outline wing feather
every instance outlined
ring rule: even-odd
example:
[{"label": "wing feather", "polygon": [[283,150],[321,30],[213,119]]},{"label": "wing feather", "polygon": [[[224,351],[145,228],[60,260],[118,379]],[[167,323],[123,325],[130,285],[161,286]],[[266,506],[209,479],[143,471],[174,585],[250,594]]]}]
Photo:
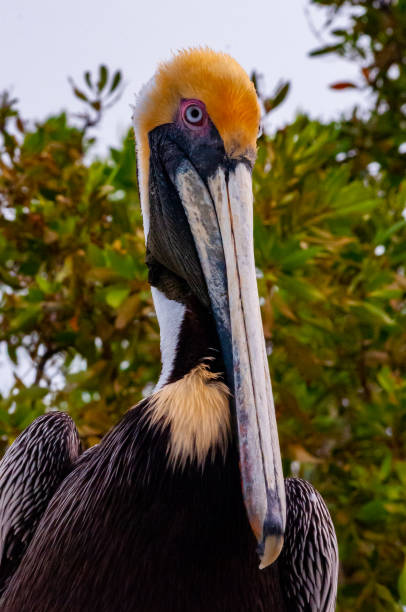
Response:
[{"label": "wing feather", "polygon": [[310,483],[304,480],[291,478],[285,480],[287,503],[287,523],[284,547],[278,561],[283,589],[288,605],[288,609],[297,612],[334,612],[336,599],[338,575],[338,547],[334,527],[328,510],[321,496]]},{"label": "wing feather", "polygon": [[5,588],[10,578],[18,566],[31,540],[39,521],[58,486],[70,471],[80,452],[80,443],[78,433],[73,421],[65,412],[51,412],[38,418],[27,428],[21,434],[9,448],[0,463],[0,595]]}]

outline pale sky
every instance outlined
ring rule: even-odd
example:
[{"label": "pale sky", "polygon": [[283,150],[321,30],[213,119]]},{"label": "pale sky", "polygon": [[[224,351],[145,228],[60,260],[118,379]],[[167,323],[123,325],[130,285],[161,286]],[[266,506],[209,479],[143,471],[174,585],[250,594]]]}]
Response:
[{"label": "pale sky", "polygon": [[[98,151],[103,153],[108,145],[116,145],[130,124],[130,105],[141,85],[151,77],[158,61],[169,57],[172,51],[189,46],[206,45],[232,54],[249,73],[254,69],[264,76],[265,90],[270,93],[281,78],[291,80],[292,88],[288,99],[270,118],[268,129],[272,131],[290,121],[298,110],[306,110],[311,116],[326,119],[337,118],[363,99],[358,92],[334,92],[327,87],[331,82],[358,78],[356,68],[344,61],[331,58],[311,59],[307,53],[320,44],[309,27],[305,14],[306,0],[167,0],[69,0],[0,0],[0,90],[11,88],[13,95],[19,99],[24,118],[39,119],[63,109],[79,110],[79,103],[74,101],[67,80],[69,75],[79,82],[84,71],[105,63],[112,69],[120,68],[124,74],[126,86],[122,99],[108,114],[98,132],[102,144]],[[11,369],[4,352],[4,347],[0,347],[1,388],[3,393],[12,383]],[[29,385],[34,372],[23,358],[18,372]],[[316,24],[321,25],[323,12],[313,8],[311,13]]]},{"label": "pale sky", "polygon": [[[307,110],[312,116],[330,119],[351,108],[361,98],[357,92],[334,92],[327,87],[332,82],[358,76],[353,65],[332,58],[310,59],[307,52],[320,45],[306,21],[305,8],[310,3],[306,0],[167,0],[69,0],[0,0],[1,37],[0,42],[0,90],[11,87],[15,96],[20,99],[23,112],[27,118],[42,118],[65,107],[76,109],[67,80],[69,74],[79,82],[85,69],[94,69],[103,62],[113,69],[121,68],[125,76],[126,88],[119,104],[110,111],[101,128],[100,134],[104,144],[115,144],[130,123],[130,105],[141,85],[152,76],[158,61],[169,57],[171,52],[183,47],[205,45],[231,53],[249,73],[254,69],[263,75],[267,92],[271,92],[280,78],[293,81],[288,101],[271,117],[270,126],[272,130],[292,119],[298,110]],[[311,12],[314,21],[320,26],[323,12],[313,8]]]}]

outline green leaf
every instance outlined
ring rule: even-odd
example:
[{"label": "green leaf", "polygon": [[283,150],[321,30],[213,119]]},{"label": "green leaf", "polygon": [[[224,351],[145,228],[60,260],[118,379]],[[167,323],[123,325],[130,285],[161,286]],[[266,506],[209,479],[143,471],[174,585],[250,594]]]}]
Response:
[{"label": "green leaf", "polygon": [[403,568],[399,576],[398,581],[398,590],[400,599],[402,604],[406,606],[406,560],[403,566]]},{"label": "green leaf", "polygon": [[377,206],[382,205],[382,200],[378,199],[370,199],[346,206],[340,208],[327,214],[335,217],[342,217],[349,216],[355,214],[363,214],[368,213],[375,209]]},{"label": "green leaf", "polygon": [[107,304],[114,308],[118,308],[125,299],[130,293],[130,289],[121,287],[114,287],[109,289],[106,295],[106,300]]},{"label": "green leaf", "polygon": [[123,277],[129,279],[134,279],[137,269],[134,261],[130,254],[126,254],[120,253],[113,249],[111,249],[105,252],[108,265],[110,267],[118,274]]},{"label": "green leaf", "polygon": [[104,267],[106,264],[106,258],[103,250],[98,247],[93,243],[90,243],[87,248],[87,253],[90,261],[93,266],[98,267]]},{"label": "green leaf", "polygon": [[313,259],[322,249],[319,247],[312,247],[305,249],[298,247],[297,250],[281,258],[280,263],[282,269],[287,271],[292,270],[296,268],[301,267],[309,260]]},{"label": "green leaf", "polygon": [[34,385],[30,387],[24,387],[19,390],[17,397],[19,401],[31,400],[35,400],[40,399],[46,396],[49,391],[45,388]]},{"label": "green leaf", "polygon": [[92,89],[93,87],[91,79],[91,73],[90,71],[86,71],[84,74],[85,81],[89,88]]},{"label": "green leaf", "polygon": [[375,298],[387,301],[393,299],[397,299],[402,297],[403,293],[402,289],[392,289],[384,288],[382,289],[378,289],[373,291],[368,294],[368,297]]},{"label": "green leaf", "polygon": [[21,330],[28,329],[33,326],[37,323],[41,313],[41,306],[38,304],[33,304],[26,307],[22,310],[12,319],[10,323],[10,327],[12,331],[17,331]]},{"label": "green leaf", "polygon": [[121,71],[118,70],[114,75],[111,85],[109,94],[110,93],[114,92],[120,83],[122,79],[122,75]]},{"label": "green leaf", "polygon": [[363,505],[356,515],[357,519],[363,522],[370,523],[381,522],[386,519],[388,514],[383,504],[380,500],[373,500]]},{"label": "green leaf", "polygon": [[341,49],[342,48],[342,44],[340,42],[339,44],[331,45],[326,46],[312,51],[308,54],[312,57],[318,56],[326,54],[335,52]]},{"label": "green leaf", "polygon": [[82,91],[76,87],[74,87],[73,90],[75,96],[83,101],[88,102],[88,98],[83,91]]},{"label": "green leaf", "polygon": [[278,283],[288,294],[290,298],[296,297],[294,298],[314,301],[319,301],[325,299],[323,294],[314,284],[300,279],[296,277],[284,275],[285,276],[280,277]]},{"label": "green leaf", "polygon": [[392,604],[394,611],[395,609],[396,603],[390,591],[385,585],[377,583],[375,587],[376,592],[379,597],[380,601],[381,600],[387,604]]},{"label": "green leaf", "polygon": [[27,301],[32,302],[39,302],[43,301],[46,292],[44,292],[38,288],[36,287],[31,287],[27,296]]},{"label": "green leaf", "polygon": [[395,321],[381,308],[369,302],[365,302],[362,307],[370,314],[374,317],[379,320],[383,323],[387,325],[394,325]]},{"label": "green leaf", "polygon": [[70,331],[60,331],[55,334],[55,339],[56,343],[61,345],[62,347],[69,346],[73,345],[77,336],[76,332]]},{"label": "green leaf", "polygon": [[387,479],[391,472],[392,466],[392,453],[388,452],[383,461],[380,467],[379,472],[379,478],[381,481],[385,481]]},{"label": "green leaf", "polygon": [[395,470],[403,486],[406,487],[406,461],[401,461],[399,460],[395,462]]},{"label": "green leaf", "polygon": [[102,64],[99,68],[99,79],[97,85],[98,91],[101,92],[104,88],[107,82],[108,76],[108,70],[106,66]]},{"label": "green leaf", "polygon": [[405,227],[406,227],[406,220],[400,220],[387,229],[378,231],[375,238],[375,244],[378,245],[384,243],[394,234]]},{"label": "green leaf", "polygon": [[37,273],[41,265],[41,260],[33,253],[32,257],[28,258],[21,265],[19,271],[21,274],[30,276],[34,277]]},{"label": "green leaf", "polygon": [[286,97],[289,91],[291,83],[287,82],[281,86],[273,97],[264,100],[264,104],[265,112],[268,113],[274,109],[282,103]]},{"label": "green leaf", "polygon": [[44,277],[39,274],[37,274],[35,278],[38,286],[40,290],[46,294],[52,293],[54,288],[53,283],[48,280]]}]

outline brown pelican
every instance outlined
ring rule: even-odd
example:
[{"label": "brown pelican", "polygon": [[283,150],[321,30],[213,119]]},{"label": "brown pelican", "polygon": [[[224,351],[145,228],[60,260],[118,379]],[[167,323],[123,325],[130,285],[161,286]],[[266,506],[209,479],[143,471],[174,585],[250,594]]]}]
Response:
[{"label": "brown pelican", "polygon": [[134,114],[140,191],[150,282],[161,331],[162,372],[155,392],[129,411],[98,445],[80,456],[77,432],[69,416],[57,412],[38,418],[9,448],[0,466],[0,556],[3,596],[0,605],[2,612],[179,612],[306,611],[331,612],[335,605],[337,573],[337,548],[333,525],[323,500],[308,482],[292,479],[283,480],[277,430],[256,283],[253,247],[251,170],[255,159],[260,110],[253,84],[238,63],[227,55],[206,49],[185,50],[160,67],[138,96]]}]

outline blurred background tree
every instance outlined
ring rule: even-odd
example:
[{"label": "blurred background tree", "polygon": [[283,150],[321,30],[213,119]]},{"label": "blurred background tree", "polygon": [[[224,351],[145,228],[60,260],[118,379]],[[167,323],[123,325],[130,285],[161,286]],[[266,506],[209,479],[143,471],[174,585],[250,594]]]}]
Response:
[{"label": "blurred background tree", "polygon": [[[334,89],[358,88],[370,92],[370,109],[367,113],[355,108],[351,116],[325,124],[300,115],[292,124],[260,140],[257,165],[254,174],[256,254],[264,326],[277,408],[285,472],[310,479],[328,502],[337,529],[341,561],[339,611],[398,611],[406,604],[406,177],[406,1],[310,0],[325,11],[326,23],[319,36],[329,41],[311,53],[315,56],[338,54],[359,65],[359,82],[338,81],[331,84]],[[96,125],[121,90],[121,74],[101,66],[97,74],[85,73],[83,85],[72,84],[74,94],[83,102],[84,110],[79,118],[62,114],[34,124],[20,116],[16,101],[5,92],[0,99],[0,283],[0,342],[15,367],[12,385],[1,384],[0,431],[2,450],[39,414],[52,409],[67,410],[77,423],[85,447],[96,443],[127,409],[151,391],[159,373],[159,332],[150,296],[144,259],[144,241],[137,191],[133,134],[131,130],[120,148],[111,150],[105,159],[91,159]],[[288,84],[282,83],[271,98],[261,95],[265,112],[271,112],[288,95]],[[29,371],[20,376],[22,363]]]}]

